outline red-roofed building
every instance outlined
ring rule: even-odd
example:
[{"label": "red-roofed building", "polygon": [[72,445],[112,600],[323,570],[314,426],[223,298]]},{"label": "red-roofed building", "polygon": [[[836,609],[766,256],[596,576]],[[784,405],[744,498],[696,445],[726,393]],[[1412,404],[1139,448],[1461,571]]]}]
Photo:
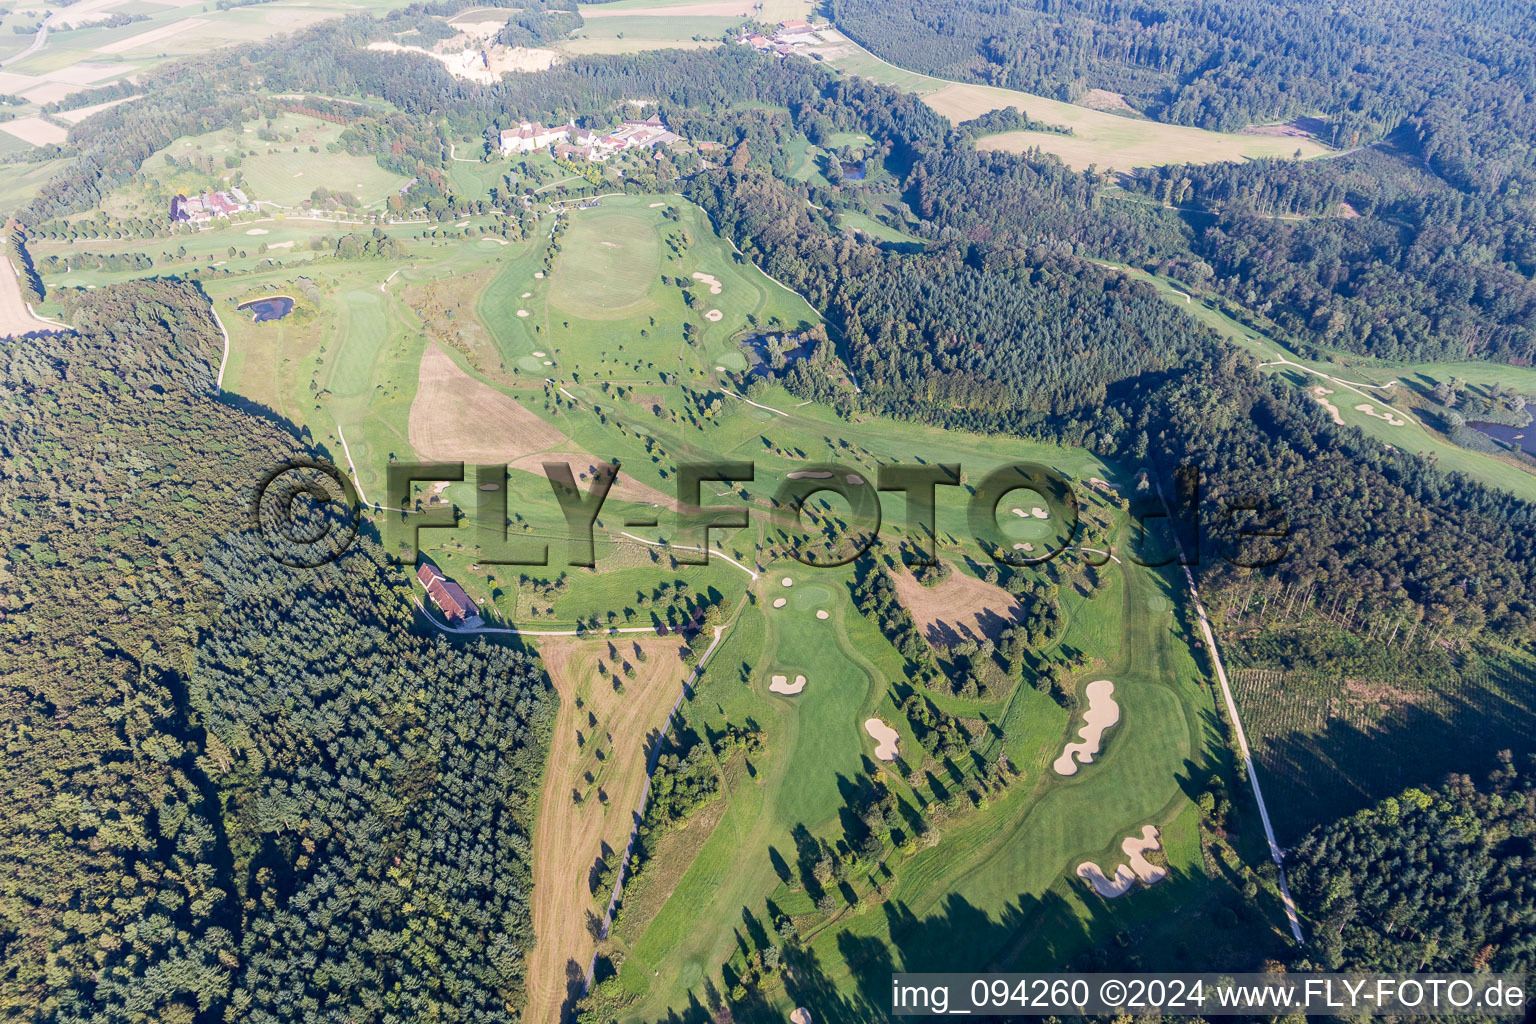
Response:
[{"label": "red-roofed building", "polygon": [[447,578],[433,566],[423,563],[418,570],[417,577],[429,596],[451,624],[475,628],[482,624],[482,620],[474,603],[457,583]]}]

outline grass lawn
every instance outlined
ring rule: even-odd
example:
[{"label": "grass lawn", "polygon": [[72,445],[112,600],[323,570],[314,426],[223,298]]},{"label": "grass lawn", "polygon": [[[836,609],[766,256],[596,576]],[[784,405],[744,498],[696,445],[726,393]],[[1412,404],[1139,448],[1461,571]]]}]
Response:
[{"label": "grass lawn", "polygon": [[[380,202],[403,185],[406,180],[381,168],[372,157],[329,152],[327,148],[344,128],[300,115],[284,114],[269,123],[262,120],[178,140],[146,160],[136,182],[117,190],[109,200],[123,213],[150,214],[161,211],[172,194],[240,180],[250,198],[290,209],[309,199],[316,188],[352,193],[366,206]],[[176,158],[181,166],[167,165],[165,156]],[[226,167],[226,157],[238,161],[235,168]],[[276,138],[258,138],[263,130]]]}]

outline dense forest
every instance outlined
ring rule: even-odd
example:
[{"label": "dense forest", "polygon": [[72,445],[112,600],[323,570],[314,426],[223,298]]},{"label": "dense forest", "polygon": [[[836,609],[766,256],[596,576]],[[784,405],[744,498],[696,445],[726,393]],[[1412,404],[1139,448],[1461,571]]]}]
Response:
[{"label": "dense forest", "polygon": [[1288,853],[1287,864],[1291,887],[1317,941],[1299,969],[1394,972],[1457,971],[1530,972],[1536,964],[1536,797],[1529,765],[1518,766],[1504,753],[1500,766],[1481,787],[1464,775],[1454,775],[1436,789],[1413,789],[1313,832]]},{"label": "dense forest", "polygon": [[1527,143],[1536,132],[1536,31],[1523,5],[1500,0],[1426,5],[1400,0],[1377,0],[1344,8],[1312,0],[1281,7],[1255,0],[1185,3],[1149,0],[1133,5],[1093,0],[832,0],[832,15],[841,29],[889,61],[918,71],[1078,101],[1092,88],[1123,94],[1135,108],[1159,120],[1233,132],[1251,124],[1308,116],[1324,119],[1323,135],[1331,144],[1346,148],[1378,139],[1407,123],[1420,133],[1432,162],[1454,177],[1487,182],[1510,174],[1527,179],[1536,167]]},{"label": "dense forest", "polygon": [[528,912],[528,810],[541,773],[554,700],[540,669],[523,654],[478,643],[455,647],[413,631],[406,579],[365,544],[324,570],[290,570],[272,560],[246,522],[252,491],[266,471],[298,453],[290,436],[215,400],[219,338],[206,297],[190,284],[151,280],[68,296],[74,331],[0,344],[0,503],[9,541],[0,557],[0,723],[8,742],[0,783],[8,797],[0,842],[0,1013],[11,1019],[132,1021],[378,1019],[482,1020],[503,1016],[522,993],[522,955],[532,938]]}]

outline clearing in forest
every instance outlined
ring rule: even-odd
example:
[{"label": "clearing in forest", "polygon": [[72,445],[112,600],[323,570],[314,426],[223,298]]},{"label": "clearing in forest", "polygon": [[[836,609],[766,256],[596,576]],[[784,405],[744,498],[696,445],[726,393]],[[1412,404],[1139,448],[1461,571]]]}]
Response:
[{"label": "clearing in forest", "polygon": [[904,70],[881,60],[850,41],[837,44],[845,55],[826,54],[827,62],[846,72],[919,93],[928,105],[957,124],[1008,105],[1025,111],[1036,120],[1072,128],[1073,135],[1043,132],[1008,132],[979,139],[978,148],[1019,152],[1032,147],[1058,155],[1070,167],[1081,170],[1095,164],[1101,170],[1132,171],[1136,168],[1182,162],[1201,163],[1244,160],[1259,157],[1290,157],[1299,150],[1304,158],[1330,151],[1314,139],[1219,132],[1125,116],[1023,92],[975,84],[953,82]]}]

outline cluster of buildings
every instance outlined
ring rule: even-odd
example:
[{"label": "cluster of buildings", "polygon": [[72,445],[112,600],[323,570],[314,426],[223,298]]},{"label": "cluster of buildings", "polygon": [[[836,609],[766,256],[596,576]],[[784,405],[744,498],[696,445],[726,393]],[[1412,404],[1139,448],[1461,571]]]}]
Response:
[{"label": "cluster of buildings", "polygon": [[561,126],[546,126],[539,122],[521,122],[517,128],[500,131],[499,146],[502,155],[541,151],[553,144],[555,156],[565,159],[602,162],[619,152],[669,145],[680,140],[680,136],[670,130],[658,116],[654,115],[644,120],[626,120],[619,127],[607,132],[596,132],[569,124]]},{"label": "cluster of buildings", "polygon": [[830,28],[819,30],[802,19],[781,22],[776,32],[770,37],[758,33],[746,34],[737,37],[736,42],[764,52],[772,52],[780,56],[789,56],[819,43],[834,41],[837,37],[829,37],[820,33],[831,32]]},{"label": "cluster of buildings", "polygon": [[173,222],[205,223],[217,218],[227,218],[239,211],[254,211],[256,207],[239,187],[233,187],[226,191],[201,192],[191,197],[179,194],[171,201],[170,216]]},{"label": "cluster of buildings", "polygon": [[455,581],[447,578],[434,566],[424,563],[419,568],[417,574],[418,579],[435,605],[440,609],[450,625],[472,629],[482,626],[482,619],[474,602]]}]

